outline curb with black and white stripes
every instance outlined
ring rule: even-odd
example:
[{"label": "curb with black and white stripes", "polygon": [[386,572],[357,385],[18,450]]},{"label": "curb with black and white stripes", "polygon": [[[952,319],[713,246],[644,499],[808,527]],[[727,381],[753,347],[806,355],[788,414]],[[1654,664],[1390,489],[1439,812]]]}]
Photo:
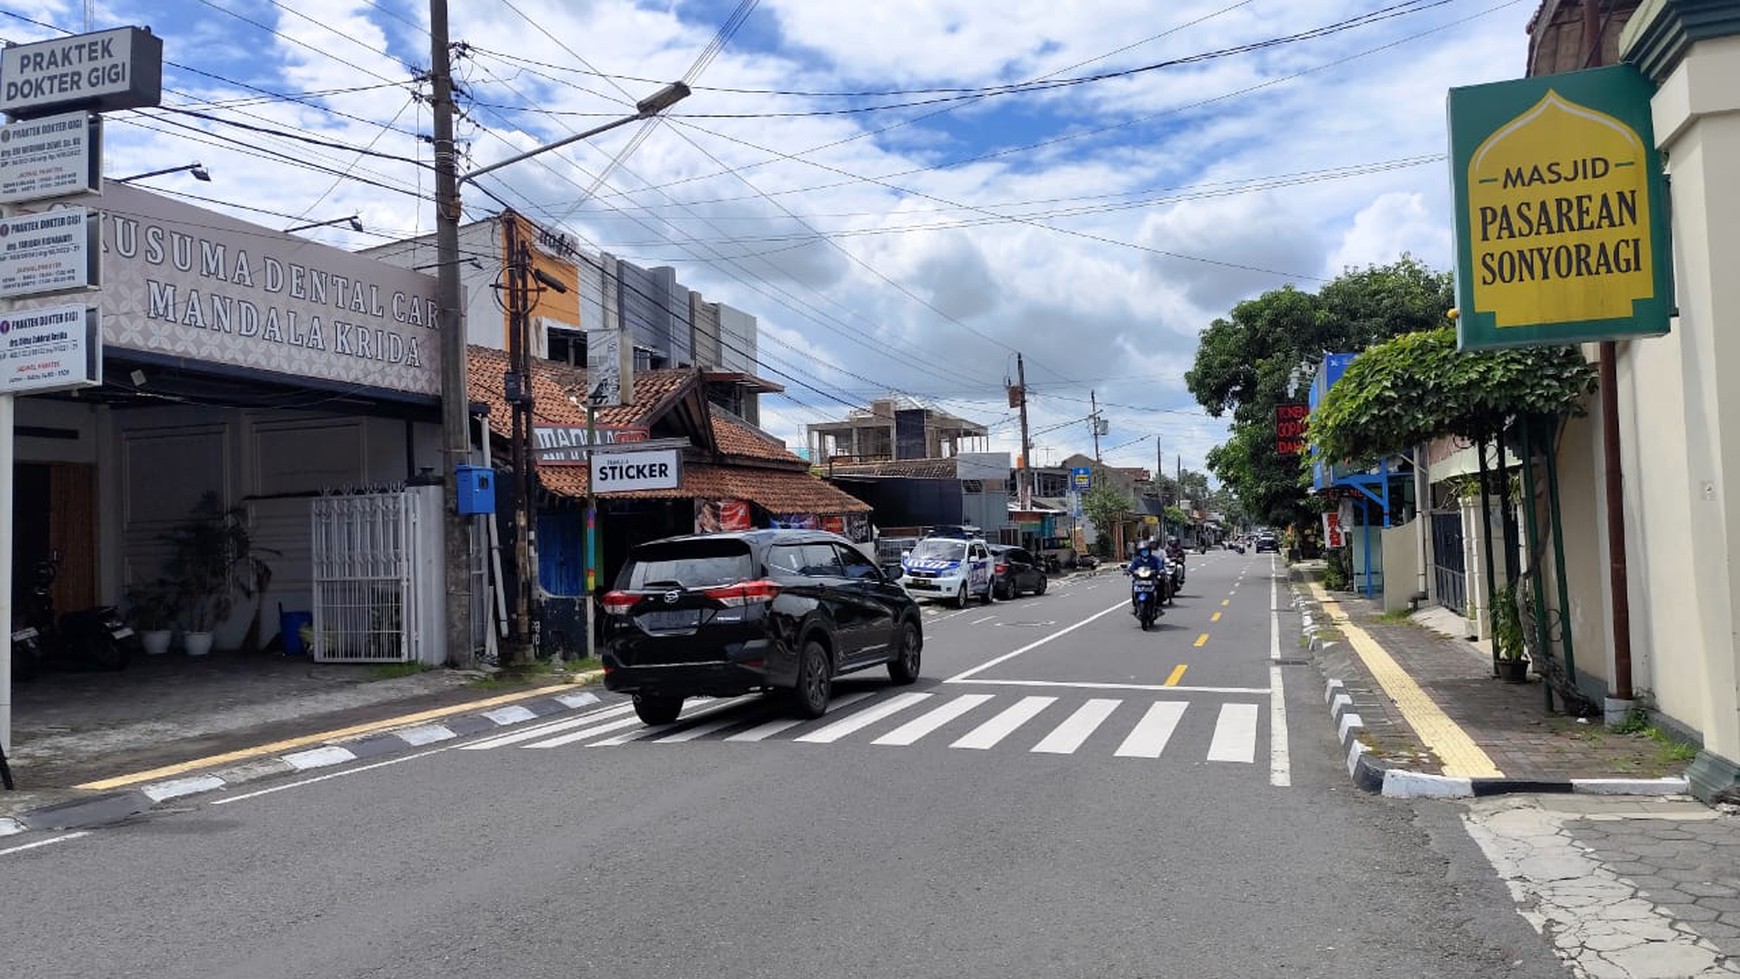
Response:
[{"label": "curb with black and white stripes", "polygon": [[363,759],[376,758],[498,728],[507,727],[601,702],[595,693],[580,691],[533,698],[480,712],[458,714],[433,722],[364,735],[274,756],[262,757],[231,766],[146,784],[130,789],[90,796],[25,812],[15,817],[0,817],[0,837],[36,830],[63,830],[117,821],[146,811],[151,807],[170,800],[215,791],[274,776],[301,773]]}]

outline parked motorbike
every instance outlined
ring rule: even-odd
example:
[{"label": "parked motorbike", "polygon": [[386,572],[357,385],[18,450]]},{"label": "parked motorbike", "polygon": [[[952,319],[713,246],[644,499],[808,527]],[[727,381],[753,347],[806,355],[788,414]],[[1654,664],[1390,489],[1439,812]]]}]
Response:
[{"label": "parked motorbike", "polygon": [[1161,593],[1161,581],[1159,575],[1151,568],[1145,566],[1127,572],[1132,578],[1132,613],[1137,616],[1141,627],[1145,632],[1152,626],[1157,616],[1164,614],[1160,609]]},{"label": "parked motorbike", "polygon": [[110,671],[124,670],[140,641],[114,606],[101,606],[56,617],[52,587],[58,572],[58,557],[52,556],[36,563],[31,576],[29,591],[16,606],[21,612],[20,625],[13,632],[14,668],[16,678],[22,663],[26,679],[51,666],[67,669],[88,668]]}]

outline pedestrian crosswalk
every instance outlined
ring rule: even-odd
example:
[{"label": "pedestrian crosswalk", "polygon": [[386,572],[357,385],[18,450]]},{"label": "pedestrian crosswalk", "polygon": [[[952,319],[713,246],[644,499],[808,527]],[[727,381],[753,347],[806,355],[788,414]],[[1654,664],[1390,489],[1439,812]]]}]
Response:
[{"label": "pedestrian crosswalk", "polygon": [[1254,764],[1262,712],[1256,703],[1169,699],[1095,697],[1079,700],[1044,694],[957,693],[940,689],[927,691],[857,691],[837,697],[824,717],[813,721],[783,715],[779,701],[758,695],[690,701],[675,724],[644,726],[627,701],[575,717],[533,725],[459,746],[460,750],[588,748],[683,744],[705,741],[752,743],[779,740],[806,746],[857,742],[886,747],[938,746],[984,752],[999,751],[1044,755],[1108,754],[1115,758],[1158,760],[1163,757],[1215,763]]}]

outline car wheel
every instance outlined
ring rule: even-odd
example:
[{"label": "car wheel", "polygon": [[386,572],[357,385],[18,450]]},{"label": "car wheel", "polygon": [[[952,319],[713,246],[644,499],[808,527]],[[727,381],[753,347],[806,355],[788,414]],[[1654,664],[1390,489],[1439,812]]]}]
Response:
[{"label": "car wheel", "polygon": [[674,723],[681,711],[683,698],[675,697],[635,694],[633,698],[633,704],[637,715],[644,724],[651,726],[660,726]]},{"label": "car wheel", "polygon": [[916,681],[920,672],[922,644],[922,636],[917,625],[909,621],[900,625],[900,636],[895,657],[887,666],[892,682],[902,685],[910,684]]},{"label": "car wheel", "polygon": [[958,589],[954,602],[955,607],[959,609],[964,609],[968,607],[969,601],[969,596],[966,583],[962,582]]},{"label": "car wheel", "polygon": [[1047,589],[1048,580],[1045,575],[1040,575],[1037,580],[1036,586],[1034,590],[1034,595],[1043,595]]},{"label": "car wheel", "polygon": [[989,581],[982,596],[983,603],[988,605],[993,603],[997,598],[997,589],[994,581]]},{"label": "car wheel", "polygon": [[805,644],[801,653],[796,686],[792,692],[792,703],[795,712],[802,717],[812,719],[821,717],[826,713],[831,694],[832,669],[828,653],[821,643],[811,640]]}]

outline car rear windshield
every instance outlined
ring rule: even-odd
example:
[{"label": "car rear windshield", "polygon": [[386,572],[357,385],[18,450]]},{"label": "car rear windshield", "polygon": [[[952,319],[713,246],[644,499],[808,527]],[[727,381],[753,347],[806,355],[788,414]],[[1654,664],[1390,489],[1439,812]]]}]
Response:
[{"label": "car rear windshield", "polygon": [[707,587],[744,581],[754,577],[753,553],[747,542],[736,539],[694,540],[646,545],[635,550],[618,578],[618,587],[634,590],[647,588],[680,586],[686,588]]},{"label": "car rear windshield", "polygon": [[925,540],[918,543],[912,551],[911,556],[915,559],[921,559],[949,561],[958,561],[964,559],[966,546],[964,542],[943,540]]}]

